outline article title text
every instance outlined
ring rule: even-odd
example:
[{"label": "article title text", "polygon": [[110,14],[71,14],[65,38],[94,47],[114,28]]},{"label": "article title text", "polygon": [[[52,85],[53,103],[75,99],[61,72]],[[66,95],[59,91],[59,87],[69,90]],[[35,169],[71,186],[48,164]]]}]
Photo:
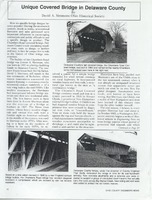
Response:
[{"label": "article title text", "polygon": [[126,7],[124,6],[115,6],[111,5],[107,6],[97,6],[87,5],[83,6],[81,5],[77,6],[69,5],[58,5],[54,6],[48,5],[50,6],[46,5],[43,5],[43,4],[39,6],[35,5],[36,6],[30,5],[21,5],[21,9],[28,9],[32,10],[43,9],[60,10],[60,9],[63,10],[102,10],[106,11],[104,10],[119,11],[125,11],[126,9]]}]

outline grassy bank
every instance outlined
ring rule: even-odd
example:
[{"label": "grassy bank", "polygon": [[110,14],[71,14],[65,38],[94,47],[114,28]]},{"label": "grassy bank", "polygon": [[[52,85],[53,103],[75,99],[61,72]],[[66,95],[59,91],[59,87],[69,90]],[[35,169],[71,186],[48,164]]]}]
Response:
[{"label": "grassy bank", "polygon": [[120,162],[114,159],[107,156],[102,155],[101,152],[92,151],[78,150],[77,155],[77,167],[136,167],[136,163],[126,163]]}]

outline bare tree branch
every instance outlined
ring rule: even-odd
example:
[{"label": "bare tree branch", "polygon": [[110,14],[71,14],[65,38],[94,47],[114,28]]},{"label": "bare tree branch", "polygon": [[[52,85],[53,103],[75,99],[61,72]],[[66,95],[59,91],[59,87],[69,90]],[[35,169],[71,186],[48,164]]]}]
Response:
[{"label": "bare tree branch", "polygon": [[113,37],[115,42],[115,46],[117,47],[121,47],[121,46],[124,41],[123,34],[121,33],[126,32],[126,23],[116,22],[111,22],[108,27]]},{"label": "bare tree branch", "polygon": [[67,22],[67,26],[68,40],[71,53],[73,50],[74,52],[75,42],[77,38],[77,34],[76,36],[77,29],[75,25],[79,23],[84,23],[81,21],[69,21]]}]

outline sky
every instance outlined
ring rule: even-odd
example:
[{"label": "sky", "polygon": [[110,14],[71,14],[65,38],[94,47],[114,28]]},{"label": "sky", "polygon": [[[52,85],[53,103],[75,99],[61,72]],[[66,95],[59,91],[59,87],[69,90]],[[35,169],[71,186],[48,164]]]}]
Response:
[{"label": "sky", "polygon": [[[112,35],[109,28],[108,27],[111,22],[109,20],[108,22],[102,21],[92,21],[86,22],[88,21],[82,21],[82,23],[79,23],[75,25],[77,29],[77,31],[78,31],[86,26],[91,23],[92,24],[106,30],[110,32],[111,36]],[[127,40],[127,30],[125,33],[123,30],[122,35],[124,38],[126,42]],[[126,30],[127,28],[127,23],[125,26]],[[122,23],[124,23],[123,21]]]}]

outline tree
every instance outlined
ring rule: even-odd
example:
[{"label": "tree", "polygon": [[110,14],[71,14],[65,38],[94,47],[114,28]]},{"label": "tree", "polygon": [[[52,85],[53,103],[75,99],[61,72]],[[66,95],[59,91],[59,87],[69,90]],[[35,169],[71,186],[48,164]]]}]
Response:
[{"label": "tree", "polygon": [[113,37],[115,42],[115,46],[116,48],[120,48],[122,47],[122,43],[124,42],[123,32],[126,32],[126,28],[125,27],[126,23],[116,22],[112,22],[109,24],[109,28],[111,33]]},{"label": "tree", "polygon": [[76,29],[75,25],[77,22],[68,21],[67,24],[67,29],[68,39],[70,50],[70,52],[74,51],[74,46],[77,35],[76,37]]},{"label": "tree", "polygon": [[121,33],[117,33],[115,36],[114,41],[115,39],[115,47],[117,48],[121,48],[122,46],[123,41],[124,43],[124,39]]},{"label": "tree", "polygon": [[76,24],[81,23],[83,22],[80,21],[68,21],[67,24],[67,29],[68,39],[70,50],[70,52],[74,52],[75,45],[77,38],[76,32],[77,32]]}]

